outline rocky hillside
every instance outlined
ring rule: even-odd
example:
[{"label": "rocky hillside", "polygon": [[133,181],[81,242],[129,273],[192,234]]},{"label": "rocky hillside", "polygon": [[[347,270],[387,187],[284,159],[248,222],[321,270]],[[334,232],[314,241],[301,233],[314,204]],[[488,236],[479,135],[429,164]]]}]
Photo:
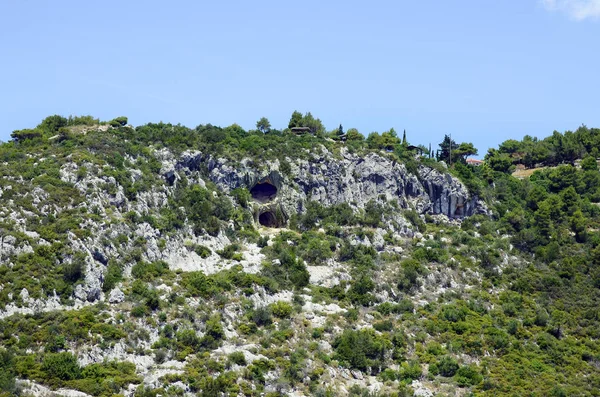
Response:
[{"label": "rocky hillside", "polygon": [[[550,262],[513,247],[518,230],[505,228],[503,190],[513,181],[506,175],[488,186],[467,167],[450,170],[443,164],[398,150],[372,150],[360,140],[344,142],[321,136],[250,132],[233,127],[198,126],[195,130],[157,123],[134,128],[117,119],[110,126],[88,118],[63,119],[53,115],[34,129],[14,132],[14,140],[0,146],[0,334],[2,341],[0,386],[6,394],[111,395],[324,395],[500,395],[530,388],[529,379],[541,375],[548,383],[534,385],[539,395],[577,391],[591,396],[598,390],[600,347],[590,337],[597,313],[575,333],[562,290],[549,296],[562,301],[562,315],[523,283],[537,267],[543,284],[577,279],[575,275],[556,278]],[[520,370],[531,371],[519,378],[511,375]],[[561,361],[547,361],[561,350]],[[594,281],[578,280],[588,290]],[[560,375],[568,365],[573,375]],[[488,197],[488,205],[475,194]]]}]

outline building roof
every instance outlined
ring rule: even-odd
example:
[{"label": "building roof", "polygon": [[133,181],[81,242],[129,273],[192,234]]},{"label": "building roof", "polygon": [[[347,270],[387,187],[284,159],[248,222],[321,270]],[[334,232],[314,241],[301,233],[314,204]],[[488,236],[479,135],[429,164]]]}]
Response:
[{"label": "building roof", "polygon": [[475,164],[480,165],[484,163],[484,161],[476,159],[470,158],[469,158],[465,161],[469,164]]}]

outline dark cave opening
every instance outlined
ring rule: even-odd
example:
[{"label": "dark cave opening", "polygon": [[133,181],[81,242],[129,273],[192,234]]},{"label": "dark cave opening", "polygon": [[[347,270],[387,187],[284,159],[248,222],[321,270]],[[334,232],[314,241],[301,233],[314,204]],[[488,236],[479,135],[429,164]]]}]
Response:
[{"label": "dark cave opening", "polygon": [[251,195],[252,195],[253,199],[261,203],[269,202],[275,198],[277,194],[277,188],[272,184],[268,182],[262,182],[264,183],[259,183],[254,186],[250,191]]},{"label": "dark cave opening", "polygon": [[278,227],[278,222],[276,217],[274,213],[270,211],[262,212],[259,216],[259,223],[263,226],[271,228],[275,228]]}]

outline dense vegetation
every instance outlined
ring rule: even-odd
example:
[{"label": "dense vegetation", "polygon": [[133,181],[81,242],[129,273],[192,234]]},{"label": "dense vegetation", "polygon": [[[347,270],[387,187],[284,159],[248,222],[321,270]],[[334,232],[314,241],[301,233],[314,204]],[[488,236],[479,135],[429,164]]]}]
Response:
[{"label": "dense vegetation", "polygon": [[[509,140],[489,151],[482,167],[466,166],[464,159],[477,151],[468,143],[457,144],[445,136],[436,157],[424,145],[422,157],[392,130],[364,137],[353,128],[345,132],[341,125],[329,133],[313,115],[294,112],[287,130],[277,132],[264,117],[251,132],[235,125],[224,128],[204,124],[195,128],[159,123],[132,128],[123,116],[104,124],[94,118],[50,116],[34,129],[14,131],[12,141],[0,145],[1,241],[25,249],[2,252],[0,271],[0,308],[17,308],[0,319],[0,389],[5,396],[19,393],[18,379],[30,379],[53,388],[68,387],[99,397],[120,394],[132,384],[136,396],[182,395],[185,390],[203,395],[280,395],[294,387],[309,395],[369,395],[368,383],[381,382],[380,395],[410,395],[415,379],[442,395],[515,396],[600,396],[600,175],[597,162],[600,130],[584,128],[542,139]],[[264,159],[279,160],[282,172],[291,174],[291,161],[325,150],[337,156],[343,147],[360,154],[376,152],[405,163],[414,174],[422,164],[445,169],[437,160],[453,160],[449,172],[459,177],[470,190],[485,199],[492,216],[476,215],[456,223],[400,207],[397,202],[377,200],[355,210],[347,203],[326,207],[311,201],[302,213],[292,214],[286,228],[275,233],[255,227],[248,190],[240,189],[227,194],[208,181],[204,184],[182,175],[175,185],[161,175],[161,156],[195,150],[236,161],[251,158],[256,168],[265,167]],[[205,261],[215,257],[229,267],[211,274],[171,269],[166,261],[145,256],[151,245],[138,231],[144,224],[157,231],[157,249],[163,253],[183,235],[186,251]],[[77,287],[84,283],[90,255],[105,267],[102,290],[107,294],[118,286],[126,297],[115,305],[100,301],[83,307],[72,307]],[[142,385],[144,376],[130,360],[149,359],[157,366],[176,361],[179,369],[166,372],[156,384]],[[310,284],[311,270],[318,266],[337,266],[340,281],[327,286]],[[400,238],[386,228],[387,220],[399,212],[411,223],[415,238]],[[66,307],[50,312],[18,313],[36,299],[47,300],[55,296]],[[102,230],[109,230],[100,242],[116,254],[105,258],[90,245],[88,255],[80,247]],[[251,244],[264,258],[259,271],[247,274],[242,265]],[[522,181],[509,175],[517,164],[544,167]],[[155,192],[169,192],[161,207],[138,210]],[[96,350],[120,353],[121,360],[84,361]],[[225,235],[230,243],[214,250],[201,243]],[[288,128],[307,127],[312,133],[296,136]],[[72,179],[64,175],[70,163],[77,166]],[[275,297],[265,305],[256,304],[262,296]],[[110,198],[111,205],[101,205],[101,196]],[[381,248],[374,244],[378,235],[383,239]]]}]

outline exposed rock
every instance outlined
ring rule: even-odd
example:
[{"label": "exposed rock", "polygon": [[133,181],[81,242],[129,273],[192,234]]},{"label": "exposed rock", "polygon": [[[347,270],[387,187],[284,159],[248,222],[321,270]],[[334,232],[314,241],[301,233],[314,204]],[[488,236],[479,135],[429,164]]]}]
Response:
[{"label": "exposed rock", "polygon": [[411,382],[411,387],[413,388],[414,392],[413,391],[415,397],[433,397],[434,393],[423,385],[421,381],[417,380],[413,380],[412,384]]},{"label": "exposed rock", "polygon": [[322,146],[320,155],[314,154],[311,160],[286,159],[291,163],[292,178],[282,176],[278,171],[279,162],[269,163],[270,168],[266,170],[257,169],[247,160],[236,166],[224,158],[217,159],[199,152],[184,152],[178,160],[174,168],[189,173],[205,168],[211,181],[227,192],[239,187],[251,188],[262,181],[269,181],[276,189],[276,197],[271,199],[269,205],[279,206],[286,216],[305,209],[308,200],[314,200],[326,206],[343,203],[347,203],[356,208],[364,208],[369,201],[397,201],[402,208],[415,207],[420,213],[441,214],[451,218],[459,218],[477,213],[487,213],[487,208],[478,198],[470,195],[466,187],[459,180],[447,173],[443,173],[433,168],[421,165],[418,170],[418,176],[410,173],[403,164],[379,154],[371,153],[364,157],[349,153],[344,147],[341,152],[341,157],[336,158]]},{"label": "exposed rock", "polygon": [[21,390],[21,395],[44,396],[76,397],[91,397],[90,395],[76,390],[69,389],[63,388],[55,390],[52,390],[49,388],[34,382],[27,380],[17,380],[17,385]]},{"label": "exposed rock", "polygon": [[125,296],[123,292],[117,287],[112,290],[111,291],[108,298],[109,303],[114,303],[112,304],[123,302],[125,298]]}]

